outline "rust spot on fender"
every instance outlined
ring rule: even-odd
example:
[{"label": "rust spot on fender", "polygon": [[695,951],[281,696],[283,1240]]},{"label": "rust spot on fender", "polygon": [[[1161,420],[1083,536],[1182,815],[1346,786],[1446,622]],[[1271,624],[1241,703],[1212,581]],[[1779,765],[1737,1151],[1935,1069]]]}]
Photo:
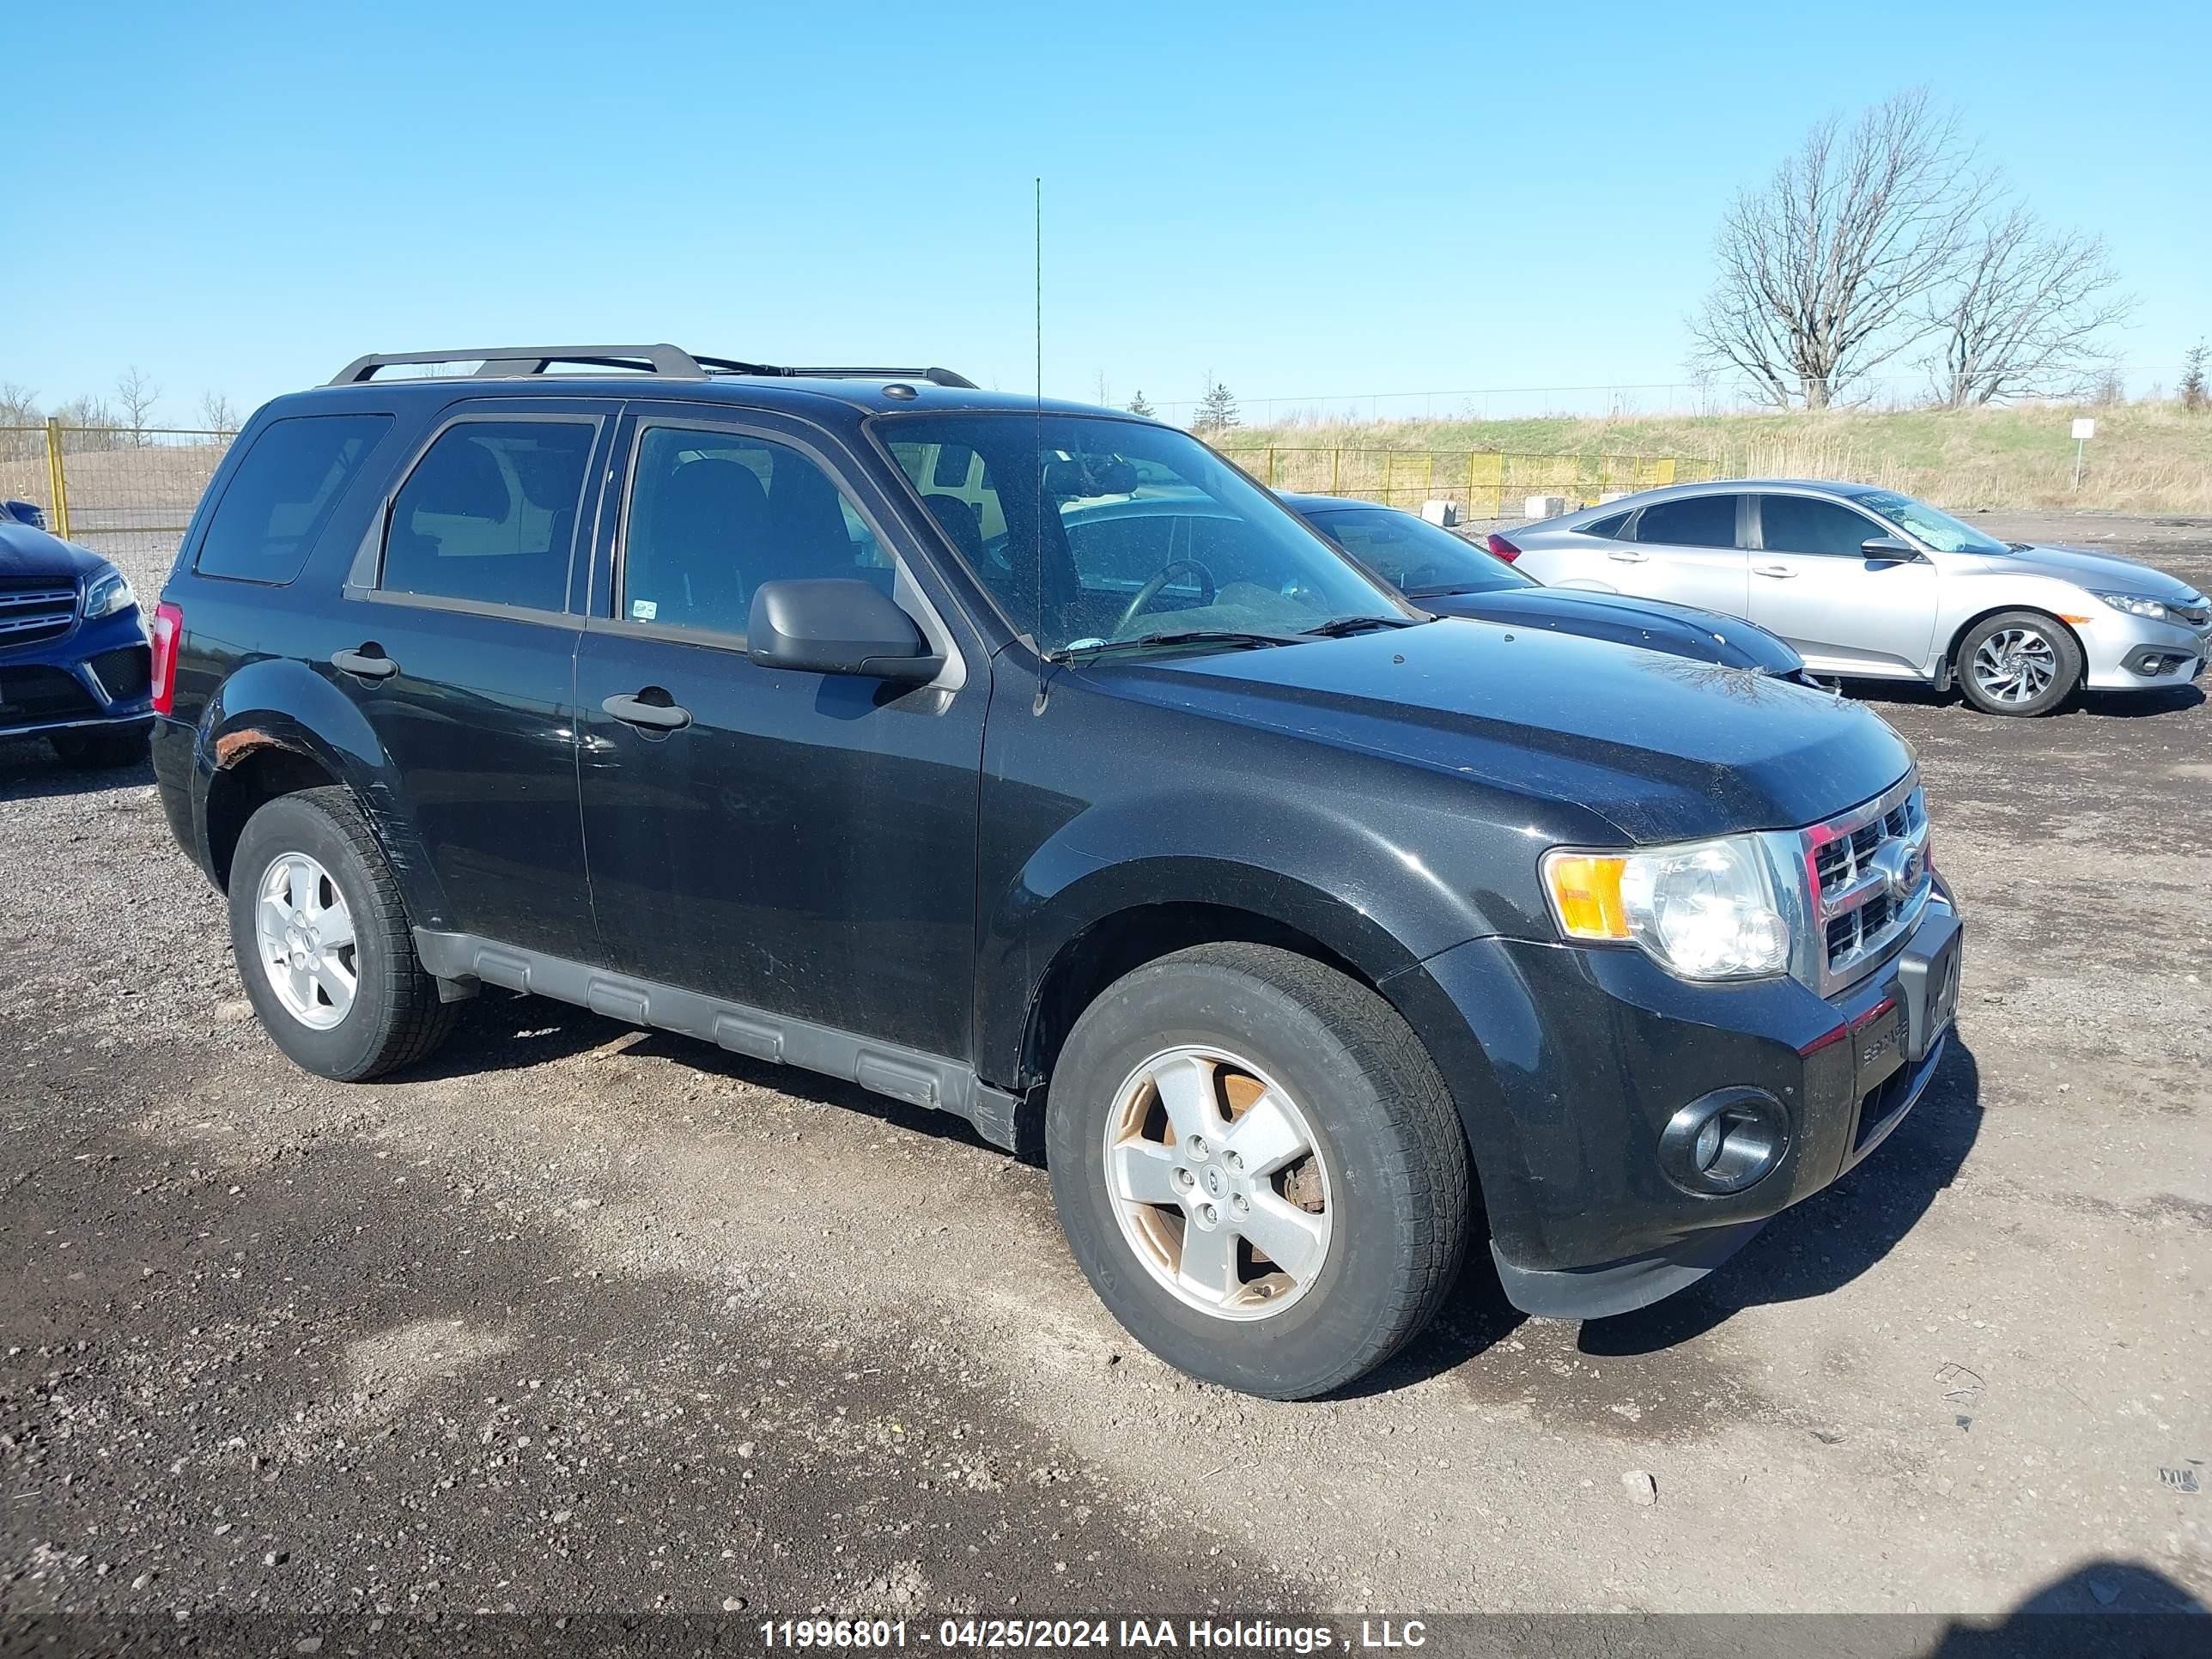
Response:
[{"label": "rust spot on fender", "polygon": [[218,738],[215,744],[215,756],[217,769],[226,769],[255,751],[264,747],[275,747],[295,752],[303,752],[298,747],[258,728],[246,727]]}]

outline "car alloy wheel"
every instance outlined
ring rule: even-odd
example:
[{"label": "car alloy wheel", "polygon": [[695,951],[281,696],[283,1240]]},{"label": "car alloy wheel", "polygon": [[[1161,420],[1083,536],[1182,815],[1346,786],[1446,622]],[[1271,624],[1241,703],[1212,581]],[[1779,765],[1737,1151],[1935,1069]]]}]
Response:
[{"label": "car alloy wheel", "polygon": [[320,861],[297,851],[281,854],[267,866],[258,884],[255,909],[259,960],[268,982],[289,1015],[312,1030],[327,1030],[341,1024],[354,1006],[360,975],[352,914],[342,891]]},{"label": "car alloy wheel", "polygon": [[1978,688],[1994,702],[2024,705],[2045,695],[2058,672],[2058,655],[2050,639],[2032,628],[2014,626],[1991,634],[1975,651],[1970,670]]},{"label": "car alloy wheel", "polygon": [[1328,1170],[1305,1115],[1288,1092],[1250,1061],[1224,1050],[1183,1046],[1162,1052],[1136,1066],[1118,1089],[1104,1131],[1106,1184],[1125,1240],[1150,1275],[1186,1305],[1224,1320],[1252,1321],[1276,1316],[1297,1303],[1318,1277],[1329,1252],[1333,1229]]}]

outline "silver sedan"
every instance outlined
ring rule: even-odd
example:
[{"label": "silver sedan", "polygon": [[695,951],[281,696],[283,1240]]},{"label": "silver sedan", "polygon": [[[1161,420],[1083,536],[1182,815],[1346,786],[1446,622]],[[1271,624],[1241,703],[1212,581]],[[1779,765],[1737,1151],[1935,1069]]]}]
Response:
[{"label": "silver sedan", "polygon": [[2131,560],[2074,550],[1998,541],[1923,502],[1878,487],[1795,480],[1741,480],[1658,489],[1492,536],[1491,550],[1553,586],[1615,592],[1698,606],[1745,617],[1790,641],[1814,674],[1956,684],[1972,703],[1989,713],[2030,716],[2051,711],[2078,687],[2096,690],[2184,685],[2201,674],[2212,656],[2212,605],[2183,581]]}]

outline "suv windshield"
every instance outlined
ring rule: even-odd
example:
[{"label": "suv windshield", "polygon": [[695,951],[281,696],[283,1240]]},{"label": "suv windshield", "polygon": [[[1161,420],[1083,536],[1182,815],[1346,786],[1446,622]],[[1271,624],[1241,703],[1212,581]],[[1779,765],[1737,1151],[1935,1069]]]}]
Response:
[{"label": "suv windshield", "polygon": [[1308,516],[1315,525],[1408,598],[1417,599],[1535,586],[1536,581],[1456,535],[1413,514],[1388,507],[1364,506],[1316,509]]},{"label": "suv windshield", "polygon": [[2006,544],[1994,539],[1936,508],[1896,492],[1878,490],[1856,493],[1851,497],[1858,505],[1899,527],[1940,553],[2002,554],[2010,551]]},{"label": "suv windshield", "polygon": [[[1188,434],[1134,422],[1060,414],[1007,411],[881,416],[875,429],[931,513],[1009,620],[1047,653],[1174,635],[1194,647],[1287,641],[1352,617],[1407,621],[1407,611],[1272,498]],[[1192,635],[1243,635],[1243,639],[1187,639]]]}]

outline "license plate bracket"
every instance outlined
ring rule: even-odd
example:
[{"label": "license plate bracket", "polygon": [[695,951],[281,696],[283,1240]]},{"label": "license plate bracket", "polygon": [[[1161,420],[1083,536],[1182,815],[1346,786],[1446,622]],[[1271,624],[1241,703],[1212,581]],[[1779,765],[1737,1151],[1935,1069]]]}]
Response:
[{"label": "license plate bracket", "polygon": [[1929,916],[1917,931],[1896,964],[1898,994],[1905,1012],[1905,1055],[1911,1063],[1923,1060],[1954,1020],[1959,994],[1963,926],[1955,915],[1947,912]]}]

